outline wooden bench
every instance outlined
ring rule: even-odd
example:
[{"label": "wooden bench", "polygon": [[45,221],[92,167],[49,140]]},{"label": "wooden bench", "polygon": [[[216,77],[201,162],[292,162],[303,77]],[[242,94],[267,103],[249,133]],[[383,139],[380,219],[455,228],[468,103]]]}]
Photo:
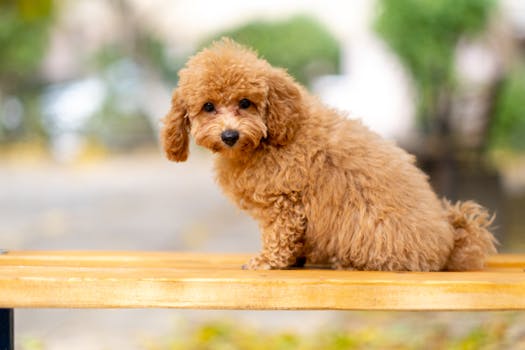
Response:
[{"label": "wooden bench", "polygon": [[338,271],[316,268],[276,271],[246,271],[239,268],[250,256],[245,254],[208,254],[152,252],[54,252],[10,251],[0,256],[0,350],[13,349],[13,308],[176,308],[272,310],[276,309],[361,310],[525,310],[525,255],[499,255],[491,257],[485,270],[473,272],[435,272],[431,273]]}]

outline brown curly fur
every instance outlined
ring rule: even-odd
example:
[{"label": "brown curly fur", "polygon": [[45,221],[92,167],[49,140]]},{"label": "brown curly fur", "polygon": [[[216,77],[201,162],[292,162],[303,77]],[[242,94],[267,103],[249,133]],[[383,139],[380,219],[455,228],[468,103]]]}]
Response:
[{"label": "brown curly fur", "polygon": [[[443,270],[469,270],[482,268],[487,255],[495,252],[495,239],[487,229],[491,220],[483,208],[472,202],[452,204],[440,201],[431,189],[425,176],[414,164],[414,157],[369,130],[358,121],[352,120],[325,106],[291,78],[284,70],[272,67],[253,52],[227,39],[223,39],[191,58],[179,74],[180,80],[173,96],[171,110],[165,118],[161,138],[168,159],[184,162],[188,155],[188,133],[201,145],[217,154],[215,167],[218,182],[226,194],[241,208],[247,211],[260,223],[263,251],[244,266],[251,269],[281,269],[303,263],[328,264],[337,269],[432,271]],[[221,133],[227,129],[239,131],[240,139],[231,147],[222,142]],[[238,102],[245,97],[253,103],[249,108],[241,109]],[[215,110],[207,113],[202,106],[207,102],[214,103]]]}]

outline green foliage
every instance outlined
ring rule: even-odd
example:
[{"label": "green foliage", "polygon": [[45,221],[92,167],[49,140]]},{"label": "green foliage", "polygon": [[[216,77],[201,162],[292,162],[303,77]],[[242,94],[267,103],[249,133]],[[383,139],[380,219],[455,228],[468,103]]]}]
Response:
[{"label": "green foliage", "polygon": [[178,80],[178,71],[184,66],[185,58],[170,55],[164,42],[157,38],[152,34],[148,33],[144,33],[141,38],[137,46],[143,55],[147,55],[147,59],[150,64],[166,82],[170,83],[170,85],[175,84]]},{"label": "green foliage", "polygon": [[89,120],[83,131],[87,137],[95,143],[99,144],[112,151],[128,151],[134,148],[153,144],[156,140],[156,134],[144,111],[140,101],[145,82],[149,79],[158,79],[167,80],[172,86],[177,80],[177,71],[183,65],[181,60],[170,57],[163,42],[147,29],[139,25],[132,25],[124,29],[129,33],[130,40],[124,42],[120,40],[113,41],[101,46],[89,60],[89,65],[102,81],[105,89],[105,99],[100,109]]},{"label": "green foliage", "polygon": [[42,340],[32,337],[25,337],[20,340],[20,346],[22,350],[44,350],[45,348],[44,343]]},{"label": "green foliage", "polygon": [[491,148],[504,149],[511,149],[521,151],[525,151],[525,108],[524,104],[525,98],[525,64],[521,63],[512,69],[506,77],[503,83],[499,94],[496,100],[494,120],[491,130],[490,140]]},{"label": "green foliage", "polygon": [[42,59],[47,46],[49,34],[48,31],[51,21],[53,13],[52,0],[40,0],[38,1],[12,1],[0,3],[0,87],[12,89],[18,80],[22,79],[34,78],[33,74],[38,67]]},{"label": "green foliage", "polygon": [[232,30],[223,32],[201,45],[205,46],[212,41],[224,36],[229,37],[256,50],[273,65],[286,68],[299,81],[304,84],[308,84],[312,78],[324,74],[331,74],[339,72],[340,58],[340,49],[337,41],[326,28],[312,18],[303,16],[297,16],[285,21],[275,22],[255,21]]},{"label": "green foliage", "polygon": [[135,148],[155,143],[155,133],[141,107],[140,100],[143,72],[139,64],[130,57],[124,55],[117,49],[106,49],[101,60],[101,66],[98,70],[98,78],[104,86],[104,98],[101,105],[87,121],[80,131],[92,141],[111,151],[129,151]]},{"label": "green foliage", "polygon": [[454,54],[458,41],[464,36],[477,34],[484,30],[491,11],[494,7],[494,0],[379,0],[380,10],[375,26],[378,32],[397,55],[409,71],[419,93],[418,110],[419,120],[423,122],[423,126],[428,126],[439,111],[439,103],[444,94],[450,94],[454,87]]},{"label": "green foliage", "polygon": [[303,334],[291,332],[271,333],[260,331],[243,325],[230,322],[218,321],[205,324],[176,335],[173,340],[161,343],[151,341],[144,349],[151,350],[282,350],[313,350],[320,349],[327,350],[404,349],[408,350],[427,349],[448,349],[453,350],[496,349],[505,348],[513,344],[505,337],[512,320],[498,320],[470,328],[466,328],[462,335],[452,335],[457,332],[457,328],[449,334],[447,330],[439,325],[434,323],[432,327],[425,329],[415,329],[393,317],[390,324],[380,326],[349,329],[321,330],[312,334]]},{"label": "green foliage", "polygon": [[132,60],[143,66],[145,70],[149,70],[154,72],[171,84],[175,84],[178,80],[177,73],[179,69],[183,67],[185,61],[180,57],[171,57],[167,51],[167,48],[161,40],[151,33],[146,31],[141,28],[135,28],[136,33],[133,45],[129,45],[129,43],[117,42],[108,43],[96,51],[89,63],[96,71],[104,70],[109,66],[118,62],[124,59]]},{"label": "green foliage", "polygon": [[7,127],[2,119],[6,116],[0,115],[0,143],[10,142],[19,139],[43,139],[46,135],[42,125],[40,111],[38,107],[38,97],[41,86],[36,73],[44,56],[49,40],[49,29],[54,13],[53,0],[16,0],[16,1],[0,1],[0,108],[4,97],[8,96],[22,102],[23,117],[19,125],[14,129]]}]

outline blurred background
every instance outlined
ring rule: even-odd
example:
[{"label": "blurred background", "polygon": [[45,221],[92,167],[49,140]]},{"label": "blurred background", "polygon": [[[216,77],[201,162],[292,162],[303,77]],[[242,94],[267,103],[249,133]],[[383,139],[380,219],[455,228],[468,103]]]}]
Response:
[{"label": "blurred background", "polygon": [[[328,104],[345,111],[415,155],[438,193],[452,199],[474,199],[496,213],[495,230],[502,252],[525,252],[525,1],[519,0],[407,0],[299,1],[107,0],[0,0],[0,249],[149,250],[231,252],[256,252],[260,246],[257,225],[222,196],[213,179],[211,154],[192,146],[190,159],[184,164],[169,163],[160,152],[157,137],[160,119],[169,109],[170,93],[177,83],[177,73],[189,56],[215,39],[226,35],[252,47],[273,64],[284,68]],[[413,348],[434,343],[436,348],[525,348],[525,317],[512,313],[422,313],[264,312],[148,310],[16,310],[17,344],[18,349],[266,349],[271,345],[279,349],[334,348]]]}]

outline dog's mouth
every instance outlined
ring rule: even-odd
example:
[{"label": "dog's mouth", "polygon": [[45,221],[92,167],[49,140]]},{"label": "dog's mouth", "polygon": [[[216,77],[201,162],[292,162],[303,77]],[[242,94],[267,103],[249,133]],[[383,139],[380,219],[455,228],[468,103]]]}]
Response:
[{"label": "dog's mouth", "polygon": [[242,135],[240,135],[238,140],[234,141],[225,141],[221,138],[207,147],[214,153],[217,153],[229,158],[237,158],[245,156],[253,152],[253,150],[258,146],[252,140],[246,137],[242,137]]},{"label": "dog's mouth", "polygon": [[195,141],[198,145],[208,149],[212,152],[228,158],[243,158],[247,155],[252,153],[259,145],[263,136],[254,132],[244,130],[240,130],[236,128],[227,128],[220,130],[215,130],[214,132],[204,129],[196,129],[192,136],[194,137]]},{"label": "dog's mouth", "polygon": [[234,142],[230,141],[228,143],[219,138],[213,142],[204,144],[197,142],[202,146],[207,148],[213,152],[213,153],[217,153],[234,156],[239,151],[245,147],[241,146],[246,143],[240,140]]}]

